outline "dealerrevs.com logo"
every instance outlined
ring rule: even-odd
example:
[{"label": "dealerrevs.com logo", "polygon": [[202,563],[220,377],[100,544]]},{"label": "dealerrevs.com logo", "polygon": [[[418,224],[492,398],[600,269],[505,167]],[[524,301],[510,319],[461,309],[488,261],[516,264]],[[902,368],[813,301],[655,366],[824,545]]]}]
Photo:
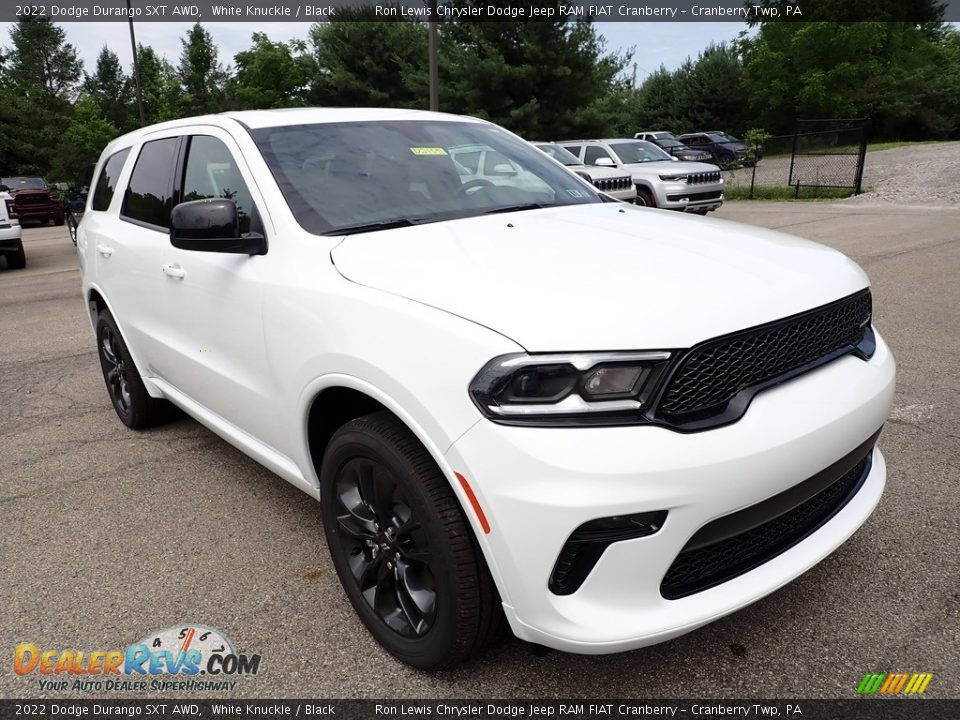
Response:
[{"label": "dealerrevs.com logo", "polygon": [[856,690],[857,694],[864,695],[921,695],[925,692],[933,677],[933,673],[919,673],[899,672],[889,673],[877,672],[865,674]]},{"label": "dealerrevs.com logo", "polygon": [[44,649],[32,643],[19,643],[14,650],[14,671],[17,675],[36,678],[42,691],[170,691],[175,692],[233,690],[238,681],[234,678],[257,675],[261,668],[261,655],[239,653],[226,635],[213,628],[195,624],[185,624],[157,631],[123,649],[100,650]]}]

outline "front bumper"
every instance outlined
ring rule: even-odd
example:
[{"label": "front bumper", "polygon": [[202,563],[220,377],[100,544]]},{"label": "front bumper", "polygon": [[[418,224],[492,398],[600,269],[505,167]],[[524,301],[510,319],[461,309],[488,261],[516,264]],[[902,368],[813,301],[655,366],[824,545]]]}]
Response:
[{"label": "front bumper", "polygon": [[691,185],[684,183],[665,182],[658,188],[657,197],[657,206],[664,209],[677,210],[685,212],[699,212],[716,210],[723,205],[723,184],[697,184]]},{"label": "front bumper", "polygon": [[18,218],[22,223],[23,220],[54,219],[64,217],[65,212],[63,206],[55,203],[51,203],[46,205],[16,205],[16,211]]},{"label": "front bumper", "polygon": [[[661,580],[687,541],[707,523],[765,500],[813,476],[852,451],[882,426],[893,399],[895,363],[879,335],[877,350],[868,362],[848,355],[756,396],[744,417],[732,425],[700,433],[683,434],[655,427],[580,428],[525,428],[480,421],[451,447],[446,455],[452,468],[469,478],[492,529],[481,539],[514,633],[522,639],[571,652],[595,654],[628,650],[673,638],[756,601],[808,570],[841,544],[869,517],[885,485],[885,463],[878,449],[873,451],[873,465],[859,490],[845,506],[813,534],[757,568],[710,589],[671,601],[660,595]],[[547,584],[561,548],[577,526],[600,517],[667,510],[667,520],[656,534],[609,545],[576,593],[561,596],[551,593]]]}]

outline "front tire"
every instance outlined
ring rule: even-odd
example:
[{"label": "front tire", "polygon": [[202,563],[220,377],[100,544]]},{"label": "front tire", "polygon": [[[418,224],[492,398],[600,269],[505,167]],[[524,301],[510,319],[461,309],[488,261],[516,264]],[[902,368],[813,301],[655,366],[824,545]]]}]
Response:
[{"label": "front tire", "polygon": [[484,647],[497,635],[502,614],[499,598],[465,516],[445,477],[422,445],[396,417],[385,411],[357,418],[337,430],[326,448],[320,474],[322,511],[326,538],[338,576],[350,601],[365,626],[380,645],[403,662],[421,669],[455,666]]},{"label": "front tire", "polygon": [[102,310],[98,315],[96,327],[99,360],[109,397],[120,420],[130,429],[144,429],[161,423],[170,418],[171,405],[164,400],[153,398],[149,395],[120,333],[118,326],[108,310]]},{"label": "front tire", "polygon": [[18,245],[17,251],[6,255],[7,263],[9,269],[22,269],[26,267],[26,259],[24,247],[22,241]]},{"label": "front tire", "polygon": [[636,205],[648,207],[656,207],[656,205],[653,196],[650,191],[645,188],[637,187],[637,196],[635,202]]}]

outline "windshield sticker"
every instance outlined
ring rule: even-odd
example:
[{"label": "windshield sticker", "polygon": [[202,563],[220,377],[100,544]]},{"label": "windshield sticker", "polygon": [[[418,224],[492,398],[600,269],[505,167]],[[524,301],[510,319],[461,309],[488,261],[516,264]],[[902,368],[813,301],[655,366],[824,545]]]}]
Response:
[{"label": "windshield sticker", "polygon": [[448,155],[445,149],[441,147],[411,147],[410,149],[413,154],[418,155]]},{"label": "windshield sticker", "polygon": [[573,197],[577,198],[586,197],[586,196],[581,190],[573,188],[566,189],[567,194]]}]

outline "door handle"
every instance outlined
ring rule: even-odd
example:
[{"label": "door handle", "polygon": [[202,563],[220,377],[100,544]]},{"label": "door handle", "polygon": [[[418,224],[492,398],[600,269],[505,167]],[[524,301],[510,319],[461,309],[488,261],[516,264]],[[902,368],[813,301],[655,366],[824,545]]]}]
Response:
[{"label": "door handle", "polygon": [[97,252],[105,258],[109,258],[113,254],[114,250],[112,247],[103,245],[97,245]]},{"label": "door handle", "polygon": [[168,276],[177,279],[183,279],[186,274],[185,270],[176,264],[164,264],[161,268],[163,273]]}]

